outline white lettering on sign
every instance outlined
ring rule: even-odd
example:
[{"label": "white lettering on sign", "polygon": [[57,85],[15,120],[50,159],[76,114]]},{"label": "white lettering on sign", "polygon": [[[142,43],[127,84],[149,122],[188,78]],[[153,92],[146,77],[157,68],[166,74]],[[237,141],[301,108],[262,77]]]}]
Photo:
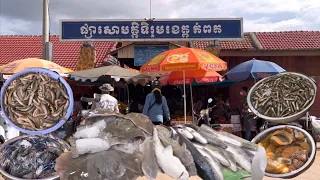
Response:
[{"label": "white lettering on sign", "polygon": [[183,25],[182,28],[182,38],[188,38],[189,36],[189,31],[190,33],[189,26],[187,25]]},{"label": "white lettering on sign", "polygon": [[166,28],[166,34],[170,34],[170,26],[167,25]]},{"label": "white lettering on sign", "polygon": [[105,26],[104,29],[104,34],[114,35],[115,34],[119,34],[120,30],[121,29],[117,26],[112,26],[110,30],[109,26]]},{"label": "white lettering on sign", "polygon": [[201,26],[197,21],[194,26],[184,25],[152,25],[150,26],[148,22],[140,22],[142,23],[135,22],[131,22],[131,28],[128,26],[119,26],[115,25],[111,26],[96,26],[90,25],[90,26],[86,23],[80,27],[80,32],[84,37],[88,39],[92,38],[95,34],[116,35],[120,34],[125,35],[129,34],[131,29],[131,38],[135,39],[139,37],[139,34],[146,35],[150,35],[150,37],[154,38],[165,33],[168,34],[178,35],[181,33],[182,38],[190,38],[190,27],[191,29],[191,33],[196,34],[209,34],[211,33],[218,34],[222,33],[222,27],[220,24],[211,26],[212,25],[205,25]]},{"label": "white lettering on sign", "polygon": [[138,38],[139,30],[139,23],[135,22],[132,22],[131,31],[131,37],[134,38]]},{"label": "white lettering on sign", "polygon": [[213,32],[216,33],[221,33],[222,32],[222,28],[221,25],[214,25],[213,28]]},{"label": "white lettering on sign", "polygon": [[197,22],[196,25],[193,26],[193,30],[194,34],[200,34],[201,32],[201,27]]},{"label": "white lettering on sign", "polygon": [[129,34],[129,26],[121,26],[121,34]]},{"label": "white lettering on sign", "polygon": [[142,22],[141,25],[141,34],[149,34],[149,24],[146,22]]},{"label": "white lettering on sign", "polygon": [[154,34],[155,33],[154,26],[151,26],[150,29],[151,37],[155,37]]},{"label": "white lettering on sign", "polygon": [[156,33],[161,35],[162,34],[164,33],[164,26],[160,25],[162,26],[156,26]]},{"label": "white lettering on sign", "polygon": [[180,27],[177,25],[173,25],[172,28],[172,34],[179,34],[180,32]]},{"label": "white lettering on sign", "polygon": [[211,33],[212,31],[212,27],[209,25],[204,25],[203,28],[203,32],[206,33]]},{"label": "white lettering on sign", "polygon": [[102,32],[102,26],[98,26],[98,34],[102,34],[103,30]]}]

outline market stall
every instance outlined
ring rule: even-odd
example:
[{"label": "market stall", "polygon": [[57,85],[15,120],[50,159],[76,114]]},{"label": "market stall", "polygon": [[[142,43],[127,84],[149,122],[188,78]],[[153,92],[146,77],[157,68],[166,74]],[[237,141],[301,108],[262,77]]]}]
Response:
[{"label": "market stall", "polygon": [[[5,176],[11,179],[42,179],[46,178],[75,179],[135,179],[142,176],[152,179],[156,179],[159,167],[165,174],[175,179],[187,180],[190,176],[198,176],[203,179],[214,180],[250,178],[256,180],[261,180],[264,175],[275,177],[293,177],[307,169],[312,163],[315,156],[315,143],[309,133],[298,127],[287,125],[279,126],[265,130],[250,142],[226,132],[219,132],[206,125],[197,126],[190,124],[181,123],[170,127],[153,125],[149,118],[139,113],[131,113],[124,115],[111,113],[106,109],[87,110],[82,112],[82,121],[70,138],[58,139],[57,131],[66,128],[73,106],[74,101],[71,88],[62,77],[55,73],[46,69],[32,69],[22,70],[8,79],[1,90],[1,103],[3,116],[8,123],[26,135],[11,139],[0,146],[0,172]],[[295,73],[282,73],[259,81],[249,92],[248,97],[250,109],[258,116],[263,117],[269,121],[285,123],[293,121],[302,116],[313,103],[315,98],[316,86],[311,79],[303,75]],[[275,108],[278,102],[284,108]],[[286,91],[286,95],[281,94],[281,90]],[[297,97],[295,102],[292,96]]]},{"label": "market stall", "polygon": [[184,110],[184,118],[186,123],[187,119],[186,104],[186,85],[185,78],[187,70],[196,70],[201,69],[209,71],[221,71],[227,69],[227,65],[224,61],[210,53],[206,51],[199,49],[189,48],[183,47],[176,49],[166,51],[156,56],[150,60],[141,67],[141,72],[146,73],[163,73],[173,71],[181,71],[183,75],[183,88]]},{"label": "market stall", "polygon": [[[185,76],[183,76],[183,72],[181,71],[173,71],[161,77],[159,80],[163,86],[170,84],[171,85],[183,85],[184,83],[190,86],[190,93],[191,99],[190,97],[191,103],[191,117],[187,115],[187,122],[185,123],[193,123],[195,117],[194,112],[194,105],[192,91],[192,84],[195,80],[196,83],[203,84],[218,81],[221,77],[221,75],[214,71],[211,71],[199,69],[200,70],[191,70],[185,71]],[[172,114],[172,120],[174,124],[176,120],[177,121],[179,121],[184,118],[183,117],[183,113],[181,117],[179,114]]]}]

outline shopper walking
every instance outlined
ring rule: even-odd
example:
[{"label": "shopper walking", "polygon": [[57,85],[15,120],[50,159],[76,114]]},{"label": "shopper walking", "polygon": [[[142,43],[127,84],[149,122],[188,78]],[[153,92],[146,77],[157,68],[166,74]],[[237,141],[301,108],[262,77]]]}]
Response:
[{"label": "shopper walking", "polygon": [[153,81],[152,84],[152,92],[147,95],[145,103],[143,110],[143,114],[149,117],[152,122],[156,125],[163,124],[165,123],[166,124],[170,122],[170,114],[166,99],[161,93],[161,85],[159,81]]}]

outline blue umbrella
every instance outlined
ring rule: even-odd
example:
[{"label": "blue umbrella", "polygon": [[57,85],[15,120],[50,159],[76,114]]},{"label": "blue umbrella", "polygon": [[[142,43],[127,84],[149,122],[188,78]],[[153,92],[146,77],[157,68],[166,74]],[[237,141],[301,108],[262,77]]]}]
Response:
[{"label": "blue umbrella", "polygon": [[229,71],[224,75],[225,78],[229,80],[246,80],[251,78],[256,79],[261,79],[265,77],[277,74],[285,71],[283,68],[273,62],[260,60],[253,59],[248,61],[247,61],[236,66]]}]

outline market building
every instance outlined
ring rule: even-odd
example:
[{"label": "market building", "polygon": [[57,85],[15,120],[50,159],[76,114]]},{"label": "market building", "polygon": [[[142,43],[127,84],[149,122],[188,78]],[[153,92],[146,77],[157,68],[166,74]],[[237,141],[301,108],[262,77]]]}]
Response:
[{"label": "market building", "polygon": [[[243,62],[253,58],[272,61],[278,64],[288,71],[299,72],[313,77],[319,84],[320,80],[320,73],[317,69],[320,64],[318,60],[320,57],[320,31],[289,31],[287,32],[272,32],[244,33],[244,40],[236,41],[220,41],[219,45],[221,49],[220,54],[220,58],[227,62],[229,69]],[[15,35],[13,36],[0,36],[0,66],[18,59],[31,58],[29,57],[41,58],[42,36],[23,36]],[[111,61],[110,54],[118,59],[120,63],[125,64],[134,68],[134,43],[130,42],[102,42],[93,42],[96,52],[96,67],[100,66]],[[71,69],[76,70],[79,59],[79,53],[83,42],[61,42],[58,35],[53,35],[49,38],[54,47],[54,61],[60,65]],[[153,42],[152,45],[162,47],[166,46],[170,49],[185,46],[204,49],[209,45],[209,41],[175,42]],[[229,89],[230,104],[235,108],[240,106],[239,88],[244,85],[250,86],[253,82],[243,82],[232,85]],[[320,100],[318,96],[310,112],[310,113],[320,117]],[[138,43],[141,48],[151,43]],[[110,62],[113,64],[118,62]]]}]

